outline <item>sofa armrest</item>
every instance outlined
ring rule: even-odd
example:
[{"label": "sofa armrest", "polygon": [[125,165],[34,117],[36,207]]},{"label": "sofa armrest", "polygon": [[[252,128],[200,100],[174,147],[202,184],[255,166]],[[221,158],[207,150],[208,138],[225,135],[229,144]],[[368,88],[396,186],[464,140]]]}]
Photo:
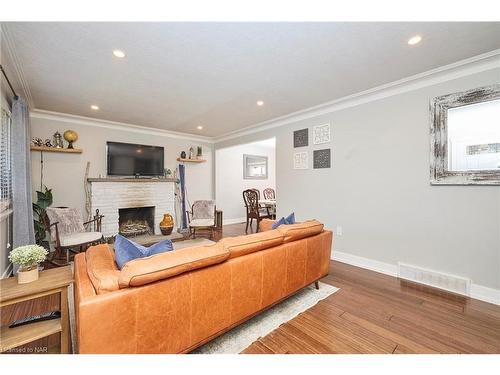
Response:
[{"label": "sofa armrest", "polygon": [[263,232],[266,231],[272,230],[272,226],[275,222],[275,220],[269,219],[262,219],[259,224],[259,231]]}]

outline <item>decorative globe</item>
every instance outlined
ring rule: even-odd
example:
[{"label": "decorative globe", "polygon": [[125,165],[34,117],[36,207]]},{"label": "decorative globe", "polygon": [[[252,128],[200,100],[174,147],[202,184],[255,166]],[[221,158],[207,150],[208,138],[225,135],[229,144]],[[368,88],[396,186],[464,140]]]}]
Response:
[{"label": "decorative globe", "polygon": [[68,141],[68,148],[71,149],[73,148],[73,142],[74,142],[78,139],[78,135],[75,131],[71,130],[66,130],[63,135],[65,140]]}]

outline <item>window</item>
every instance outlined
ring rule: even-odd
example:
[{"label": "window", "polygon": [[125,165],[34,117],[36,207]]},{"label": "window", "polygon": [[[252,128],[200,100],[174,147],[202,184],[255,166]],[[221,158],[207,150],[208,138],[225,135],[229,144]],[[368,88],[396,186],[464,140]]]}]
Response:
[{"label": "window", "polygon": [[464,92],[437,97],[431,102],[431,184],[500,185],[500,85],[494,85]]},{"label": "window", "polygon": [[11,120],[10,113],[3,109],[1,111],[0,146],[0,212],[10,207],[10,202],[12,195],[12,188],[11,153],[11,146],[10,142],[11,138]]},{"label": "window", "polygon": [[243,169],[244,179],[267,179],[268,175],[267,171],[268,165],[268,156],[247,155],[243,155]]}]

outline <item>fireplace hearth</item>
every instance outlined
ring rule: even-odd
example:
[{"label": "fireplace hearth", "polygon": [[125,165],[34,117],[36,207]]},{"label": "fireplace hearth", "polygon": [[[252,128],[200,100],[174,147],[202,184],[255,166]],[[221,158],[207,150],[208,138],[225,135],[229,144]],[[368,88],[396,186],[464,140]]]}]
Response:
[{"label": "fireplace hearth", "polygon": [[154,234],[154,227],[155,207],[136,207],[132,208],[127,208],[119,209],[119,233],[124,236],[130,237],[147,234]]}]

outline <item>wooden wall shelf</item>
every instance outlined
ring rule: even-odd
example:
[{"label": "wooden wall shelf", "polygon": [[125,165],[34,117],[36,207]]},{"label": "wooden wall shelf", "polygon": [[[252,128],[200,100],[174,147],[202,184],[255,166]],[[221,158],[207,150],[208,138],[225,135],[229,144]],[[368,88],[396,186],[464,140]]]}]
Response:
[{"label": "wooden wall shelf", "polygon": [[51,152],[66,153],[81,153],[84,151],[81,149],[75,148],[71,149],[65,148],[60,148],[41,146],[32,146],[34,145],[30,146],[31,151]]},{"label": "wooden wall shelf", "polygon": [[177,161],[181,162],[196,163],[202,163],[207,161],[203,159],[189,159],[177,158]]}]

